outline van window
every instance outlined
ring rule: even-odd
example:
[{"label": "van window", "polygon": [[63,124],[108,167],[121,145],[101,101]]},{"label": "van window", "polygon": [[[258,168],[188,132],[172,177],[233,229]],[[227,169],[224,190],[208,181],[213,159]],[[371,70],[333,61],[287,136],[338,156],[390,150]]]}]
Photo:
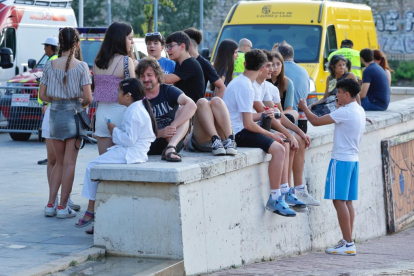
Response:
[{"label": "van window", "polygon": [[83,61],[87,63],[89,67],[93,67],[94,63],[94,61],[97,55],[102,44],[102,40],[81,40],[81,46]]},{"label": "van window", "polygon": [[326,36],[325,47],[324,58],[326,58],[334,51],[338,50],[335,27],[332,24],[330,27],[329,25],[327,29]]},{"label": "van window", "polygon": [[47,61],[49,57],[45,55],[43,55],[43,56],[39,62],[37,64],[35,68],[37,69],[42,68],[43,68]]},{"label": "van window", "polygon": [[6,47],[11,49],[13,52],[13,56],[16,57],[16,38],[15,29],[13,28],[4,28],[1,33],[0,40],[0,48]]},{"label": "van window", "polygon": [[233,25],[225,26],[219,39],[219,43],[225,39],[232,39],[238,43],[240,39],[245,38],[252,40],[253,48],[260,49],[266,49],[270,51],[275,43],[280,43],[285,41],[294,47],[294,61],[300,63],[319,63],[320,42],[321,40],[322,26],[298,25],[290,25],[270,24],[268,25]]}]

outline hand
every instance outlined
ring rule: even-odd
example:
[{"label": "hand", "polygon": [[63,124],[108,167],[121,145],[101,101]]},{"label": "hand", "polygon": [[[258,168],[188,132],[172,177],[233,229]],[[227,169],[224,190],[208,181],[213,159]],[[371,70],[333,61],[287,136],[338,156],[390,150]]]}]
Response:
[{"label": "hand", "polygon": [[107,126],[112,136],[113,130],[113,129],[117,126],[113,123],[107,122]]},{"label": "hand", "polygon": [[274,117],[274,109],[272,108],[270,108],[266,110],[266,108],[264,112],[264,113],[268,115],[269,117],[273,119]]},{"label": "hand", "polygon": [[309,110],[313,110],[312,109],[315,104],[313,103],[314,104],[310,104],[308,107]]},{"label": "hand", "polygon": [[42,111],[43,115],[44,115],[48,106],[49,105],[43,105],[42,107]]},{"label": "hand", "polygon": [[161,130],[159,131],[161,131],[160,136],[161,137],[168,139],[172,138],[177,132],[177,131],[176,127],[172,126],[168,126],[166,127]]},{"label": "hand", "polygon": [[281,133],[277,132],[273,133],[272,132],[272,137],[274,140],[282,145],[284,145],[285,141],[284,143],[283,139],[286,139],[286,136]]},{"label": "hand", "polygon": [[292,150],[297,150],[299,147],[298,143],[296,139],[292,134],[290,140],[291,140],[290,145]]},{"label": "hand", "polygon": [[310,141],[310,137],[307,135],[303,133],[303,137],[301,134],[301,138],[305,141],[305,148],[308,148],[309,147],[311,142]]},{"label": "hand", "polygon": [[302,110],[304,111],[304,110],[308,109],[306,101],[306,99],[300,99],[300,100],[297,107]]},{"label": "hand", "polygon": [[368,122],[372,125],[373,125],[373,121],[371,119],[367,118],[366,119],[367,123]]}]

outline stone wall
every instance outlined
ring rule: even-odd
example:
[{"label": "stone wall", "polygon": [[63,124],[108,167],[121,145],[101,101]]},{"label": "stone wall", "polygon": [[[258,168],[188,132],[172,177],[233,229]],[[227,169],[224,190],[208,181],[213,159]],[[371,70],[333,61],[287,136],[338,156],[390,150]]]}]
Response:
[{"label": "stone wall", "polygon": [[[414,0],[340,0],[340,2],[345,2],[363,4],[368,4],[372,9],[377,31],[378,40],[381,50],[385,52],[389,59],[414,59]],[[211,14],[212,16],[204,19],[204,28],[206,40],[205,46],[212,50],[216,39],[222,25],[232,5],[238,2],[237,0],[218,0]]]}]

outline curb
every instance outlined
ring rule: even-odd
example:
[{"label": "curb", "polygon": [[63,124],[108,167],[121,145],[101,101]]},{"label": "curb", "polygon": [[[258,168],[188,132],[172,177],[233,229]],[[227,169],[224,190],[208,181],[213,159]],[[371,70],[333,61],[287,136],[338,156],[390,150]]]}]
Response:
[{"label": "curb", "polygon": [[105,249],[96,247],[92,247],[85,250],[56,260],[31,269],[14,274],[13,276],[41,276],[65,270],[71,265],[72,261],[76,261],[78,265],[86,261],[90,255],[95,258],[101,255],[105,255]]}]

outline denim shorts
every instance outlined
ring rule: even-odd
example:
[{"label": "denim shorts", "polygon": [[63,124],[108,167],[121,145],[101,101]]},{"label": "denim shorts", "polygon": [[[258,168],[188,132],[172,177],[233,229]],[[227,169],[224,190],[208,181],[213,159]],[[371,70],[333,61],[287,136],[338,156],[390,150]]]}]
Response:
[{"label": "denim shorts", "polygon": [[[74,108],[79,112],[83,111],[83,108],[81,104],[78,100],[52,100],[50,110],[50,120],[49,118],[50,126],[50,139],[55,139],[63,141],[70,138],[75,138],[77,135],[77,131],[75,119],[75,112]],[[87,136],[86,130],[79,126],[79,135]]]}]

